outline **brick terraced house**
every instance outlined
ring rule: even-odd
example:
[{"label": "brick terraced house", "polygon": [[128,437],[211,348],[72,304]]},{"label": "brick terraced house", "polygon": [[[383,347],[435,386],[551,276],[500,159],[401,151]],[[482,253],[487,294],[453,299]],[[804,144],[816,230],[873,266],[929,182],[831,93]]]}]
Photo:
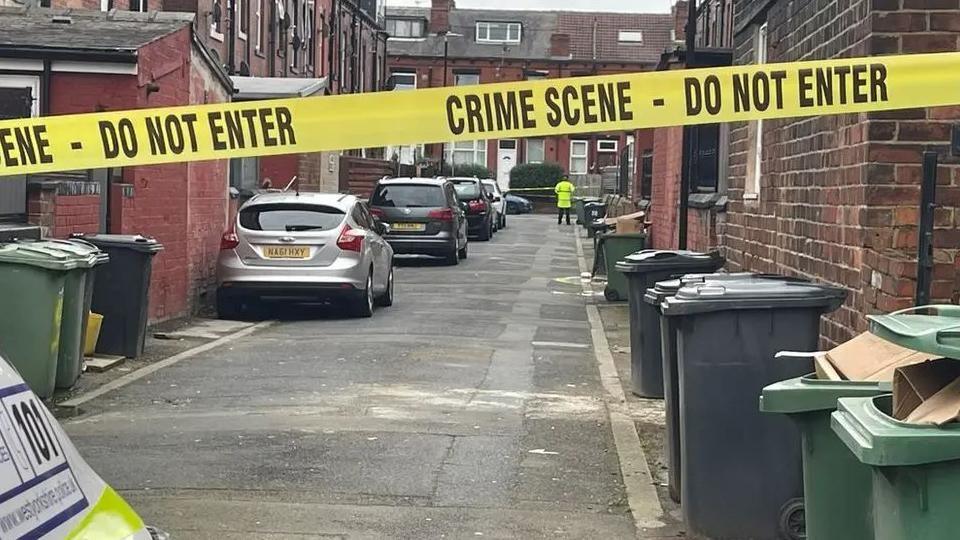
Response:
[{"label": "brick terraced house", "polygon": [[[451,0],[433,0],[430,8],[388,8],[386,19],[388,42],[388,69],[395,90],[517,81],[642,71],[655,69],[662,52],[673,40],[674,21],[670,14],[635,14],[546,11],[517,11],[457,8]],[[626,133],[598,133],[573,136],[475,141],[390,148],[387,152],[403,163],[411,164],[424,159],[436,164],[442,157],[446,164],[482,164],[495,171],[499,182],[506,188],[510,169],[518,163],[557,162],[573,176],[598,173],[605,167],[624,167],[631,179],[641,179],[645,155],[649,166],[652,144],[652,129]]]}]

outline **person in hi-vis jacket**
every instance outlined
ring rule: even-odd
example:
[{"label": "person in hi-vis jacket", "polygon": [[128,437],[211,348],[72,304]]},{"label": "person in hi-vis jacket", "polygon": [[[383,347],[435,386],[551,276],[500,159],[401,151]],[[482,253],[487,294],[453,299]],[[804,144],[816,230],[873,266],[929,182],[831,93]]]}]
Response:
[{"label": "person in hi-vis jacket", "polygon": [[575,186],[566,177],[562,177],[560,181],[556,185],[554,190],[557,198],[558,218],[558,225],[562,223],[565,215],[566,225],[570,225],[570,212],[572,196],[575,190]]}]

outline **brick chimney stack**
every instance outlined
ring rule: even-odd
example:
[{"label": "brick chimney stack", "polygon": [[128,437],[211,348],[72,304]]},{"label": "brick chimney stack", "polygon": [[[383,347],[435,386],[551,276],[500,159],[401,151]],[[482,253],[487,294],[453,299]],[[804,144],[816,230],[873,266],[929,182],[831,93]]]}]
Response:
[{"label": "brick chimney stack", "polygon": [[429,32],[437,34],[449,32],[450,28],[449,18],[450,12],[454,7],[454,0],[431,0],[431,6],[429,24],[428,26]]},{"label": "brick chimney stack", "polygon": [[570,58],[570,35],[565,33],[555,33],[551,35],[550,42],[550,56],[556,58]]},{"label": "brick chimney stack", "polygon": [[682,42],[685,41],[685,32],[688,16],[689,3],[685,0],[678,0],[672,8],[672,12],[674,25],[674,40]]}]

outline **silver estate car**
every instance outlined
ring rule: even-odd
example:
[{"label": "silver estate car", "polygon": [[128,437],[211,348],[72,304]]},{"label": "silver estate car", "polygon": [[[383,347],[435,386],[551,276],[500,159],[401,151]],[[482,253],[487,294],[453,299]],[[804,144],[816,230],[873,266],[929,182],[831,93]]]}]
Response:
[{"label": "silver estate car", "polygon": [[278,192],[257,195],[242,205],[232,228],[223,234],[217,270],[218,289],[217,304],[220,317],[235,318],[243,314],[244,309],[262,298],[281,298],[305,300],[343,300],[353,314],[360,317],[371,317],[375,305],[388,306],[394,301],[393,250],[381,235],[385,233],[385,225],[371,215],[365,204],[352,195],[308,193]]}]

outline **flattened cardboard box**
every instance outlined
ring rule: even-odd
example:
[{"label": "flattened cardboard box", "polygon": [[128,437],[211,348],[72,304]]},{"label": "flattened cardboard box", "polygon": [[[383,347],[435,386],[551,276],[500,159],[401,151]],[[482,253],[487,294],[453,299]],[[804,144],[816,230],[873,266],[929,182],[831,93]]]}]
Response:
[{"label": "flattened cardboard box", "polygon": [[617,217],[616,220],[616,233],[632,233],[644,231],[644,218],[647,213],[641,211]]},{"label": "flattened cardboard box", "polygon": [[938,358],[938,356],[907,349],[870,333],[866,332],[826,352],[825,358],[842,379],[857,381],[872,381],[876,382],[891,381],[897,368]]},{"label": "flattened cardboard box", "polygon": [[893,382],[893,418],[907,422],[939,425],[955,421],[960,415],[960,361],[951,359],[939,359],[901,367],[896,369]]}]

